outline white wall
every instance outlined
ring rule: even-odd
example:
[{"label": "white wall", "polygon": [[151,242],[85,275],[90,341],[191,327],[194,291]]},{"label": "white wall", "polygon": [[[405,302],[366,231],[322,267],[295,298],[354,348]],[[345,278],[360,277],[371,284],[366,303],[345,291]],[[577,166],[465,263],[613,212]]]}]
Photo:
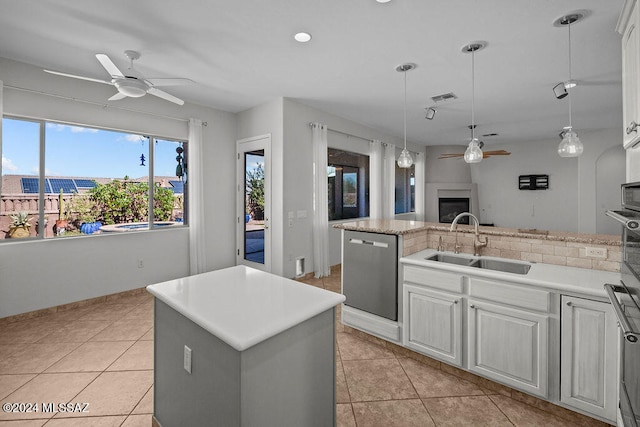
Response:
[{"label": "white wall", "polygon": [[[617,167],[610,164],[608,174],[596,174],[596,161],[609,148],[621,147],[621,136],[619,128],[588,132],[579,132],[579,136],[585,147],[583,155],[578,158],[561,158],[557,154],[559,139],[536,141],[514,144],[493,144],[484,150],[493,150],[504,149],[511,152],[511,156],[496,156],[471,166],[472,179],[478,186],[481,221],[487,223],[493,222],[496,226],[518,228],[532,228],[575,232],[596,233],[596,217],[604,214],[598,210],[596,198],[597,178],[603,187],[619,193],[619,187],[624,178],[624,162],[618,157],[620,163]],[[518,176],[531,174],[548,174],[550,183],[549,189],[532,191],[518,189]]]},{"label": "white wall", "polygon": [[[136,288],[188,274],[188,229],[108,236],[97,236],[22,242],[3,241],[0,245],[0,318],[16,314]],[[41,68],[0,58],[1,79],[4,83],[4,114],[60,121],[174,138],[186,139],[188,135],[187,123],[114,108],[110,108],[13,89],[12,86],[105,104],[114,91],[112,87],[50,75],[43,72]],[[234,204],[220,202],[234,199],[234,180],[219,177],[235,177],[235,138],[236,118],[233,114],[186,103],[183,107],[149,96],[137,99],[128,99],[108,104],[147,112],[185,119],[193,116],[209,123],[203,130],[205,163],[205,213],[207,226],[205,233],[207,268],[211,270],[234,265]],[[136,261],[144,258],[144,268],[138,270]]]},{"label": "white wall", "polygon": [[426,147],[425,172],[425,179],[426,183],[471,183],[471,170],[469,164],[465,163],[462,157],[443,159],[437,158],[441,155],[447,153],[464,153],[467,147],[463,145],[435,145]]},{"label": "white wall", "polygon": [[640,145],[635,148],[631,148],[626,150],[626,161],[627,169],[626,178],[626,182],[636,182],[640,181]]}]

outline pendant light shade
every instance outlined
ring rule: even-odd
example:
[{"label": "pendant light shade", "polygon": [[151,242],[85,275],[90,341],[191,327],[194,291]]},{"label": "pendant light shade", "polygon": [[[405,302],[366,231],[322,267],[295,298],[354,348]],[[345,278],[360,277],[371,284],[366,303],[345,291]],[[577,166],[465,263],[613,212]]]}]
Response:
[{"label": "pendant light shade", "polygon": [[406,72],[412,70],[416,68],[416,64],[412,63],[406,63],[400,65],[396,67],[396,71],[404,73],[404,147],[397,161],[398,167],[403,168],[410,168],[413,164],[413,160],[410,153],[407,149],[406,144],[406,103],[407,93],[406,76]]},{"label": "pendant light shade", "polygon": [[559,26],[566,26],[568,29],[568,52],[569,78],[564,85],[569,101],[569,126],[565,127],[562,140],[558,147],[558,154],[562,157],[577,157],[582,154],[584,148],[577,134],[572,127],[572,100],[571,91],[576,85],[572,78],[571,45],[571,25],[577,22],[585,16],[579,13],[573,13],[562,17],[555,21],[554,25]]},{"label": "pendant light shade", "polygon": [[470,127],[472,132],[470,143],[464,154],[464,159],[466,163],[478,163],[482,161],[483,157],[483,153],[481,149],[480,143],[476,137],[474,132],[475,126],[475,52],[486,47],[486,42],[477,41],[470,43],[462,48],[462,52],[467,53],[471,53],[472,59],[472,105],[471,112],[472,118]]}]

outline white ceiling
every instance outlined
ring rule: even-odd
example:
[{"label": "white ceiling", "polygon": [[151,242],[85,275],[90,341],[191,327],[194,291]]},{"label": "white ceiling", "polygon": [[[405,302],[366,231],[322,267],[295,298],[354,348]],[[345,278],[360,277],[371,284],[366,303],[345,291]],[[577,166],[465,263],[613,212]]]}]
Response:
[{"label": "white ceiling", "polygon": [[[587,18],[571,27],[573,78],[581,83],[572,92],[574,130],[581,131],[622,126],[621,58],[620,37],[614,30],[624,0],[396,0],[381,5],[374,0],[207,0],[181,1],[152,0],[88,2],[84,0],[52,0],[44,1],[3,1],[0,8],[0,56],[52,69],[102,79],[110,78],[93,55],[106,52],[121,69],[127,69],[126,49],[138,50],[143,55],[134,67],[146,77],[185,77],[194,80],[195,85],[162,88],[186,101],[237,113],[281,95],[369,126],[387,134],[403,136],[403,76],[394,67],[405,62],[417,63],[417,69],[407,74],[407,126],[409,142],[420,145],[465,144],[471,119],[471,56],[460,51],[470,41],[483,40],[489,45],[475,56],[477,135],[496,132],[500,136],[482,138],[486,144],[556,138],[562,127],[568,125],[568,98],[557,100],[551,89],[556,83],[568,79],[568,30],[552,26],[557,18],[575,10],[589,10]],[[425,108],[432,105],[431,96],[453,92],[459,99],[439,104],[435,120],[424,120]],[[293,34],[299,31],[311,32],[313,39],[304,45],[293,41]],[[135,98],[113,102],[136,103]]]}]

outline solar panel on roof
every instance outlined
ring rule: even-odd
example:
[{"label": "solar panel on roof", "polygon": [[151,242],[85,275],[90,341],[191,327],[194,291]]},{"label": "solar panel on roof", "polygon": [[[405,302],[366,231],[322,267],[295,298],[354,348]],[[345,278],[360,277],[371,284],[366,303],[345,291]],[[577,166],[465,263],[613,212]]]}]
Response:
[{"label": "solar panel on roof", "polygon": [[178,194],[184,193],[184,183],[183,181],[173,180],[169,180],[169,182],[172,186],[173,187],[172,189],[174,193],[180,193]]},{"label": "solar panel on roof", "polygon": [[73,193],[78,191],[72,179],[49,178],[48,180],[51,187],[51,192],[58,193],[62,190],[63,193],[69,193],[67,194]]},{"label": "solar panel on roof", "polygon": [[32,194],[30,193],[35,193],[35,194],[39,193],[39,179],[37,178],[23,178],[25,177],[21,178],[22,192]]},{"label": "solar panel on roof", "polygon": [[77,188],[93,188],[97,185],[95,181],[88,179],[74,179],[75,184]]}]

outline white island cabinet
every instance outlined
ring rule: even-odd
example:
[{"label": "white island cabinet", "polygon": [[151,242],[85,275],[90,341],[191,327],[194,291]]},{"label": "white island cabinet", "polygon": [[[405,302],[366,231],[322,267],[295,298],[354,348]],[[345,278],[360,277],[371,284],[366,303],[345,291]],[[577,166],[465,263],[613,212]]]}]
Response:
[{"label": "white island cabinet", "polygon": [[334,426],[335,419],[335,306],[343,302],[345,296],[243,266],[229,268],[148,286],[147,290],[155,296],[154,347],[154,424],[164,427],[217,425],[228,426]]}]

